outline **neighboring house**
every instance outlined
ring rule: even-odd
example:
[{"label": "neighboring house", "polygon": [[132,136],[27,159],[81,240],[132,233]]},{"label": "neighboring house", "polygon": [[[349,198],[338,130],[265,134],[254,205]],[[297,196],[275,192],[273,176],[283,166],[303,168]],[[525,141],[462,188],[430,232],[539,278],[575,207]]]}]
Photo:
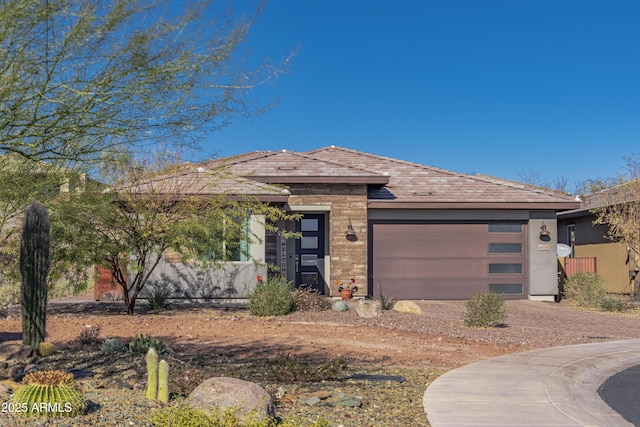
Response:
[{"label": "neighboring house", "polygon": [[[579,208],[558,214],[558,242],[568,245],[572,248],[571,258],[586,260],[582,264],[587,266],[584,271],[594,271],[606,282],[606,290],[611,293],[632,295],[638,293],[638,270],[640,270],[640,260],[628,247],[625,243],[614,241],[608,238],[609,230],[607,225],[593,223],[597,216],[591,210],[606,205],[607,191],[586,195]],[[564,267],[569,260],[560,260]]]},{"label": "neighboring house", "polygon": [[[580,207],[571,196],[543,188],[481,175],[467,175],[350,149],[331,146],[306,152],[279,151],[255,152],[193,165],[202,172],[222,167],[269,193],[286,210],[303,214],[302,221],[279,223],[280,227],[301,232],[301,239],[284,239],[274,234],[260,234],[259,219],[251,220],[251,227],[264,238],[249,244],[255,262],[241,259],[228,263],[227,279],[216,277],[180,265],[179,258],[167,253],[156,277],[156,285],[165,285],[169,279],[176,291],[203,298],[203,291],[187,290],[189,281],[209,290],[208,297],[245,297],[255,284],[255,273],[265,275],[264,263],[272,265],[298,286],[306,284],[330,296],[338,296],[336,282],[354,279],[359,287],[356,296],[378,296],[380,292],[400,299],[465,299],[475,292],[496,291],[509,298],[554,300],[558,293],[556,243],[556,212]],[[285,185],[286,191],[272,185]]]}]

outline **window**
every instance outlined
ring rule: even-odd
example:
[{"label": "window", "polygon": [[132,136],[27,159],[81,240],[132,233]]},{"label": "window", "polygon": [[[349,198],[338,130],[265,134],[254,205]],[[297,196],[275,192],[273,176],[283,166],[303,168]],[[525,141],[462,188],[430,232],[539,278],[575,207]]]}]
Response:
[{"label": "window", "polygon": [[522,274],[522,264],[518,263],[495,263],[489,264],[489,274]]},{"label": "window", "polygon": [[249,224],[250,218],[248,214],[246,218],[239,218],[233,221],[225,219],[220,223],[212,225],[211,229],[198,232],[197,241],[199,239],[198,258],[204,261],[250,261],[250,226]]},{"label": "window", "polygon": [[490,292],[501,294],[523,294],[523,284],[490,284],[489,287]]},{"label": "window", "polygon": [[516,222],[492,222],[488,224],[488,231],[491,233],[522,233],[522,223]]},{"label": "window", "polygon": [[522,243],[489,243],[489,254],[518,254],[522,253]]},{"label": "window", "polygon": [[571,246],[575,246],[575,224],[571,224],[567,226],[567,244]]}]

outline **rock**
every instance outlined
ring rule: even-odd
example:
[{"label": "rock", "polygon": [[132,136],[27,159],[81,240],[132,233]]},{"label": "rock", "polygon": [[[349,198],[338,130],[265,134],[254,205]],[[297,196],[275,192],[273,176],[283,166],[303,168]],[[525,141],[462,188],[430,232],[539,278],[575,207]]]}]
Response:
[{"label": "rock", "polygon": [[23,375],[24,369],[24,365],[20,364],[18,364],[11,366],[7,371],[8,377],[13,380],[17,380],[16,381],[20,380]]},{"label": "rock", "polygon": [[313,396],[311,397],[305,401],[305,404],[309,406],[313,406],[321,402],[321,399],[315,396]]},{"label": "rock", "polygon": [[361,407],[363,402],[359,399],[355,398],[346,398],[340,400],[335,403],[336,406],[359,407]]},{"label": "rock", "polygon": [[381,303],[378,301],[367,300],[361,299],[356,306],[356,312],[359,317],[366,318],[372,318],[377,317],[381,315],[382,311]]},{"label": "rock", "polygon": [[274,410],[270,395],[264,389],[258,385],[250,382],[228,377],[214,377],[206,380],[193,390],[187,400],[188,404],[202,410],[210,411],[218,406],[223,412],[226,408],[233,407],[238,408],[238,416],[243,417],[255,410],[257,410],[258,417],[261,421],[267,417],[274,416]]},{"label": "rock", "polygon": [[402,300],[396,302],[393,307],[394,312],[395,311],[414,314],[420,315],[424,314],[422,308],[412,301]]}]

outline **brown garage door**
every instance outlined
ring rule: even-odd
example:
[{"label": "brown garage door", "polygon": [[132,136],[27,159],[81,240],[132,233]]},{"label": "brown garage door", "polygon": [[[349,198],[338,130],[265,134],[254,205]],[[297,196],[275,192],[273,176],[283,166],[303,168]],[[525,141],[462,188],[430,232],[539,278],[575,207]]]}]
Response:
[{"label": "brown garage door", "polygon": [[525,224],[518,222],[504,222],[486,223],[372,223],[371,228],[371,270],[373,274],[372,286],[373,294],[377,297],[380,291],[397,299],[465,299],[475,292],[495,291],[512,298],[525,298],[527,294],[526,283],[526,240]]}]

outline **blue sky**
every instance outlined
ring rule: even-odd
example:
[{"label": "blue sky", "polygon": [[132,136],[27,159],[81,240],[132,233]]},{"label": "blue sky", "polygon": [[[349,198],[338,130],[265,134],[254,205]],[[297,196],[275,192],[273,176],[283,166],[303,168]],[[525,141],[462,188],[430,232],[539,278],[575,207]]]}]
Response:
[{"label": "blue sky", "polygon": [[258,19],[246,43],[256,57],[279,61],[294,49],[297,53],[279,80],[255,91],[253,95],[266,101],[278,97],[280,102],[264,116],[239,120],[208,138],[206,148],[223,156],[256,150],[307,150],[333,144],[465,173],[479,173],[516,180],[534,171],[551,183],[562,175],[571,183],[598,177],[611,177],[624,172],[624,157],[640,151],[640,2],[633,0],[594,1],[590,0],[416,0],[412,1],[370,0],[272,0]]}]

